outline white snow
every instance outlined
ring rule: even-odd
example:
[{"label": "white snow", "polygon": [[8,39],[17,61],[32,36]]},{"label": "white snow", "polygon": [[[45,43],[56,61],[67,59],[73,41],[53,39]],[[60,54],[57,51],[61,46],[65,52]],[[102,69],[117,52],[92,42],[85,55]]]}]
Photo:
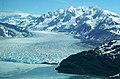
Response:
[{"label": "white snow", "polygon": [[109,18],[112,18],[112,20],[118,23],[120,23],[120,17],[109,16]]},{"label": "white snow", "polygon": [[118,16],[119,15],[113,12],[111,12],[107,10],[103,10],[106,14],[113,15],[114,15]]},{"label": "white snow", "polygon": [[[33,24],[30,26],[39,30],[42,30],[43,27],[48,26],[48,22],[49,23],[53,20],[55,20],[55,18],[59,19],[59,16],[63,13],[64,13],[63,17],[64,18],[60,19],[60,23],[59,21],[56,26],[52,26],[48,28],[48,30],[52,30],[54,27],[58,27],[58,28],[62,26],[63,25],[67,26],[64,28],[69,28],[69,26],[73,24],[73,25],[77,25],[78,22],[79,24],[80,20],[77,21],[77,24],[76,22],[76,18],[81,17],[83,18],[83,16],[84,18],[83,14],[88,14],[84,17],[86,17],[90,19],[88,21],[84,21],[84,23],[86,22],[88,24],[93,28],[91,29],[94,29],[98,22],[105,19],[104,14],[100,14],[102,15],[100,17],[96,17],[94,20],[93,17],[96,13],[96,12],[100,10],[101,11],[102,11],[101,9],[94,7],[83,7],[75,8],[72,6],[67,9],[59,9],[54,12],[50,12],[50,14],[52,14],[51,18],[47,18],[46,16],[49,16],[49,13],[46,13],[44,18],[46,19],[43,22],[37,23],[35,19],[29,18],[27,18],[28,15],[35,16],[30,14],[19,12],[21,13],[17,13],[17,12],[12,14],[10,13],[0,13],[5,16],[5,17],[13,15],[21,15],[20,17],[14,18],[15,17],[8,18],[8,22],[7,20],[5,21],[3,22],[5,22],[16,25],[20,26],[25,27],[30,24]],[[110,20],[110,18],[114,21],[118,23],[120,23],[120,19],[117,14],[114,13],[107,10],[103,10],[104,13],[110,15],[109,18]],[[63,22],[65,16],[69,14],[69,12],[71,12],[75,14],[75,16],[71,16],[71,19],[69,21],[65,22]],[[114,26],[110,26],[103,24],[106,26],[102,28],[108,29],[107,28],[116,27]],[[118,34],[118,30],[117,32],[111,31],[112,32],[116,34]],[[19,25],[17,24],[22,23]],[[68,13],[66,12],[69,11]]]},{"label": "white snow", "polygon": [[69,9],[68,7],[68,11],[73,12],[75,12],[76,8],[75,8],[72,6],[71,5]]},{"label": "white snow", "polygon": [[91,26],[91,29],[94,29],[96,25],[96,22],[91,20],[89,20],[85,22]]},{"label": "white snow", "polygon": [[[113,40],[112,42],[114,43],[110,46],[109,47],[107,43],[106,43],[99,48],[100,51],[104,54],[108,54],[109,53],[112,55],[116,55],[116,53],[111,53],[112,52],[116,50],[117,49],[112,49],[111,51],[111,47],[112,48],[117,45],[120,45],[120,40],[115,41],[117,40]],[[105,49],[110,49],[108,51],[105,51]],[[117,53],[118,55],[119,53],[120,52]]]},{"label": "white snow", "polygon": [[109,31],[115,34],[120,35],[120,30],[117,29],[116,31],[112,30]]},{"label": "white snow", "polygon": [[109,78],[116,77],[120,76],[120,73],[117,74],[112,76],[108,76],[111,77]]}]

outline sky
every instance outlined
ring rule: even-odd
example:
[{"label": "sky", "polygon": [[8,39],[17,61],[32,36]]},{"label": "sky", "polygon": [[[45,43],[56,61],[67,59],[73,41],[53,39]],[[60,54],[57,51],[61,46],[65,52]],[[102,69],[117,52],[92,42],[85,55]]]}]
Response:
[{"label": "sky", "polygon": [[63,8],[64,9],[69,8],[71,6],[75,7],[84,6],[96,6],[102,9],[109,10],[116,13],[120,15],[120,0],[0,0],[0,11],[3,12],[21,12],[35,14],[42,14],[46,13],[50,11],[51,12],[56,10],[59,9]]}]

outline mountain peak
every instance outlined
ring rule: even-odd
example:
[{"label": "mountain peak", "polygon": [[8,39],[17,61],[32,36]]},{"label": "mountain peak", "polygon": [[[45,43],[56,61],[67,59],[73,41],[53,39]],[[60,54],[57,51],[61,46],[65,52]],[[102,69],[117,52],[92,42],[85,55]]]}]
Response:
[{"label": "mountain peak", "polygon": [[[113,13],[109,11],[103,10],[95,6],[89,7],[74,8],[73,6],[72,6],[67,9],[59,9],[54,12],[49,12],[39,17],[32,17],[33,15],[25,17],[19,16],[8,16],[0,17],[0,22],[5,23],[13,24],[16,25],[24,27],[28,27],[29,29],[40,30],[54,31],[63,32],[68,32],[74,34],[74,37],[80,38],[84,40],[82,41],[96,41],[101,43],[106,42],[106,41],[120,38],[120,17]],[[27,14],[23,14],[21,15],[25,15]],[[19,14],[21,14],[20,12]]]},{"label": "mountain peak", "polygon": [[73,12],[77,9],[72,6],[71,5],[68,9],[68,11]]}]

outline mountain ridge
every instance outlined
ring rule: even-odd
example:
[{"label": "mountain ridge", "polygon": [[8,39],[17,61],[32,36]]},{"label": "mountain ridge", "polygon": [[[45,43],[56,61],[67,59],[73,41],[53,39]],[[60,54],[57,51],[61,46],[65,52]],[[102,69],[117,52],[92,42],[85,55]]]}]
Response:
[{"label": "mountain ridge", "polygon": [[26,28],[20,27],[10,24],[6,23],[1,23],[0,21],[0,37],[27,37],[32,35]]},{"label": "mountain ridge", "polygon": [[65,32],[69,34],[72,34],[75,38],[79,38],[83,40],[84,41],[96,41],[102,43],[106,42],[107,41],[115,39],[119,39],[120,37],[120,16],[114,13],[107,10],[103,10],[97,7],[83,7],[75,8],[71,6],[70,8],[66,9],[59,9],[53,12],[49,12],[40,16],[29,15],[25,17],[17,16],[13,17],[15,16],[8,17],[4,16],[0,18],[0,21],[6,23],[8,23],[22,27],[27,27],[28,29],[37,30],[42,31],[40,30],[50,31],[61,32]]}]

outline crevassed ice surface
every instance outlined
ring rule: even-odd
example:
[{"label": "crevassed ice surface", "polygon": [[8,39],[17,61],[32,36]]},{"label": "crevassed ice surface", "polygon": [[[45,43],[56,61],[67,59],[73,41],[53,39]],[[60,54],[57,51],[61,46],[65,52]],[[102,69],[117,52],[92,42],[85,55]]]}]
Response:
[{"label": "crevassed ice surface", "polygon": [[90,49],[91,48],[87,45],[81,44],[79,45],[75,44],[81,41],[78,39],[74,39],[72,36],[61,33],[44,32],[42,31],[43,32],[35,31],[37,32],[33,32],[33,37],[21,38],[0,38],[0,60],[4,61],[19,62],[28,63],[32,63],[32,64],[34,63],[49,62],[57,63],[61,61],[63,59],[67,57],[72,54],[77,53],[81,51]]},{"label": "crevassed ice surface", "polygon": [[[41,64],[34,64],[33,63],[50,62],[55,62],[55,63],[59,62],[63,59],[69,56],[69,55],[77,53],[81,51],[90,49],[93,47],[80,43],[80,39],[74,39],[72,36],[63,34],[63,33],[42,32],[36,32],[38,31],[32,33],[34,37],[20,38],[0,38],[0,60],[2,60],[0,64],[0,78],[5,79],[106,79],[104,78],[93,76],[85,76],[79,75],[79,76],[71,74],[72,75],[68,74],[57,73],[57,71],[55,71],[56,66],[48,66],[43,67],[39,66]],[[25,63],[32,63],[32,64],[23,64]],[[21,62],[19,63],[13,63],[15,62]],[[7,62],[4,61],[9,61],[9,63]],[[80,45],[77,45],[78,44]],[[5,64],[6,63],[8,64]]]}]

